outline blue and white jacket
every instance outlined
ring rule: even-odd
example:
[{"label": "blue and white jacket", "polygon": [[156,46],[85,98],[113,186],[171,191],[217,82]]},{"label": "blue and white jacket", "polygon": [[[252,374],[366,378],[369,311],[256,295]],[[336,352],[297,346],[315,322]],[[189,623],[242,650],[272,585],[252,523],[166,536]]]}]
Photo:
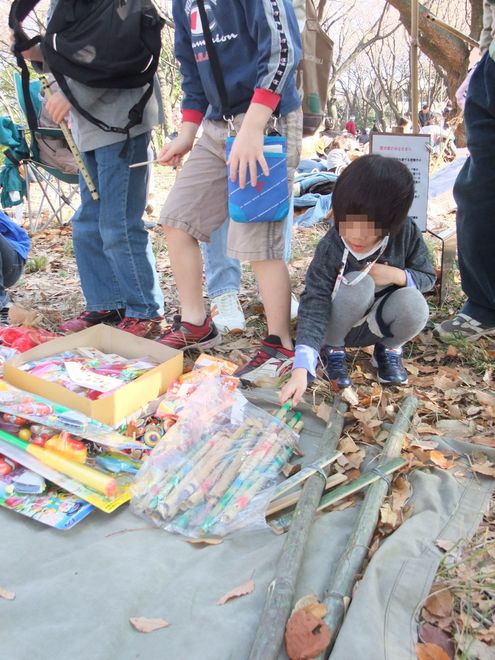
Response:
[{"label": "blue and white jacket", "polygon": [[[204,0],[213,40],[221,66],[230,106],[230,113],[235,115],[246,111],[251,102],[264,104],[274,110],[280,102],[280,114],[284,116],[299,107],[300,101],[295,82],[295,72],[301,56],[301,43],[297,21],[290,0]],[[222,106],[208,58],[199,11],[196,0],[173,0],[173,15],[175,23],[175,53],[180,65],[183,78],[182,87],[184,94],[182,106],[183,120],[200,124],[204,115],[209,119],[220,120],[227,111]]]}]

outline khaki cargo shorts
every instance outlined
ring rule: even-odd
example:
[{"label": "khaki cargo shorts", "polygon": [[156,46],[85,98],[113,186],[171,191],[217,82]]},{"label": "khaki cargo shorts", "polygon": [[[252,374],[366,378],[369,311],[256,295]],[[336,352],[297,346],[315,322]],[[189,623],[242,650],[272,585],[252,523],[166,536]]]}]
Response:
[{"label": "khaki cargo shorts", "polygon": [[[178,175],[174,185],[161,211],[160,224],[181,229],[200,241],[209,242],[212,233],[221,226],[228,216],[227,175],[225,154],[226,142],[229,132],[227,123],[223,121],[204,120],[203,132]],[[236,259],[251,261],[282,259],[284,252],[284,238],[286,220],[277,222],[243,223],[229,221],[228,244],[228,255]],[[302,111],[299,109],[277,120],[277,130],[287,138],[287,152],[289,189],[291,192],[295,170],[299,162],[302,136]],[[234,121],[235,129],[239,129],[244,115],[237,115]]]}]

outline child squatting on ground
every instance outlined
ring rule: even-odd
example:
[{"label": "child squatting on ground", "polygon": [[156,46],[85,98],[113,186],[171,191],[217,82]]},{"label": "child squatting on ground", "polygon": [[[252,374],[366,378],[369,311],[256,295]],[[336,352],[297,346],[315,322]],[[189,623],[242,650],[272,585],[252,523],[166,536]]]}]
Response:
[{"label": "child squatting on ground", "polygon": [[306,276],[305,289],[300,302],[295,357],[291,378],[283,387],[280,396],[282,403],[291,398],[298,404],[309,382],[314,379],[317,364],[320,359],[325,378],[344,388],[351,384],[347,369],[345,348],[374,345],[372,363],[377,369],[379,383],[401,385],[407,383],[407,374],[402,365],[402,346],[421,331],[427,322],[429,311],[423,293],[431,289],[435,282],[435,272],[420,231],[407,214],[414,197],[413,177],[406,166],[397,160],[370,154],[354,161],[341,174],[336,184],[332,201],[335,223],[319,243]]}]

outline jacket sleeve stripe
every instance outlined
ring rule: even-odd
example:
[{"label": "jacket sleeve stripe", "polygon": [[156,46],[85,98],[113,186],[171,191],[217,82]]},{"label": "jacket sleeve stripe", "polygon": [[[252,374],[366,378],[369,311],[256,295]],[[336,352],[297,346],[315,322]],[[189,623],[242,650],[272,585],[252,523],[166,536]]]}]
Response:
[{"label": "jacket sleeve stripe", "polygon": [[294,66],[295,56],[294,48],[289,42],[290,29],[287,14],[283,0],[263,0],[263,5],[268,25],[271,35],[271,55],[268,64],[268,69],[259,86],[272,92],[280,94],[285,84],[288,77],[292,75]]}]

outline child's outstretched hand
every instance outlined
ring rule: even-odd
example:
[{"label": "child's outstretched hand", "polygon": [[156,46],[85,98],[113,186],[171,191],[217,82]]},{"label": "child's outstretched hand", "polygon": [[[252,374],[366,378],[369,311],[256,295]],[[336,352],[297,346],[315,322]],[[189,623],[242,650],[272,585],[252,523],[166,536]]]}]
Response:
[{"label": "child's outstretched hand", "polygon": [[303,368],[297,368],[292,371],[290,379],[282,388],[279,397],[282,406],[287,401],[292,398],[294,407],[300,402],[307,387],[307,370]]}]

